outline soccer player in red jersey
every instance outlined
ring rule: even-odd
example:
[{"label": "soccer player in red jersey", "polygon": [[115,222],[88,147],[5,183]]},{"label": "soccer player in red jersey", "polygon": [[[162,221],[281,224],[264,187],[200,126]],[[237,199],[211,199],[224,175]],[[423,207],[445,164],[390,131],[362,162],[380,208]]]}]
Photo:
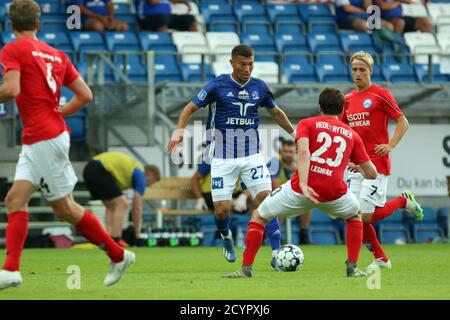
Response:
[{"label": "soccer player in red jersey", "polygon": [[[356,88],[345,96],[344,110],[340,118],[361,136],[366,150],[377,169],[378,174],[375,180],[366,180],[357,172],[346,171],[346,180],[349,188],[359,200],[364,224],[364,237],[363,241],[374,255],[375,259],[368,269],[373,269],[381,267],[391,269],[391,263],[381,247],[372,224],[389,216],[397,209],[404,208],[412,212],[418,221],[423,219],[423,213],[419,204],[415,201],[413,193],[408,189],[402,195],[386,203],[386,197],[388,178],[390,174],[391,166],[389,153],[395,148],[409,128],[408,122],[396,102],[390,91],[372,83],[370,78],[373,68],[373,57],[369,54],[360,50],[351,57],[352,71],[352,77]],[[388,123],[391,118],[397,123],[393,135],[389,140]]]},{"label": "soccer player in red jersey", "polygon": [[333,218],[343,218],[347,223],[347,247],[348,257],[346,263],[347,277],[358,277],[367,275],[356,266],[362,242],[362,222],[359,213],[359,202],[353,193],[349,191],[343,179],[344,172],[350,160],[360,166],[352,166],[358,170],[368,179],[374,179],[377,174],[375,167],[371,161],[358,134],[337,118],[342,112],[344,101],[344,95],[337,89],[327,88],[322,91],[319,98],[319,104],[321,116],[312,117],[300,121],[297,126],[296,142],[298,147],[298,170],[294,174],[291,179],[272,192],[253,213],[246,235],[242,266],[238,271],[225,275],[228,278],[243,278],[252,276],[252,266],[256,255],[262,243],[265,224],[276,217],[291,217],[306,213],[313,208],[319,208]]},{"label": "soccer player in red jersey", "polygon": [[[5,199],[8,216],[8,223],[6,231],[6,259],[0,273],[0,289],[18,286],[23,281],[20,272],[20,258],[28,230],[28,203],[33,193],[40,188],[56,216],[73,224],[80,234],[96,245],[104,249],[111,260],[110,269],[104,281],[105,286],[109,286],[120,280],[126,268],[133,264],[135,260],[134,254],[119,247],[103,228],[96,217],[73,200],[71,193],[76,183],[77,179],[69,159],[70,136],[63,117],[75,113],[92,99],[92,93],[66,55],[37,39],[36,34],[40,26],[40,6],[32,0],[14,0],[9,8],[9,15],[16,40],[2,48],[0,58],[3,74],[3,83],[0,87],[0,103],[15,98],[23,125],[22,149],[16,169],[14,182]],[[59,107],[60,91],[63,84],[76,94],[66,105]]]}]

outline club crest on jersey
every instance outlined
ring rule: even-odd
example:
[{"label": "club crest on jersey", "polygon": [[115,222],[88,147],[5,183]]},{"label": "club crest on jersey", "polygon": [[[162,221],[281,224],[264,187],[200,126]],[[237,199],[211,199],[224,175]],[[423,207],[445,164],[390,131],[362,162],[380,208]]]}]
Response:
[{"label": "club crest on jersey", "polygon": [[366,108],[366,109],[371,107],[372,105],[372,100],[370,99],[366,99],[363,103],[363,107]]},{"label": "club crest on jersey", "polygon": [[206,98],[207,94],[207,92],[206,91],[202,89],[199,93],[198,92],[197,98],[202,101]]},{"label": "club crest on jersey", "polygon": [[259,93],[257,91],[253,91],[251,95],[253,100],[259,100]]},{"label": "club crest on jersey", "polygon": [[238,99],[247,100],[248,100],[250,96],[249,97],[249,93],[245,90],[241,90],[243,91],[239,91],[238,94]]}]

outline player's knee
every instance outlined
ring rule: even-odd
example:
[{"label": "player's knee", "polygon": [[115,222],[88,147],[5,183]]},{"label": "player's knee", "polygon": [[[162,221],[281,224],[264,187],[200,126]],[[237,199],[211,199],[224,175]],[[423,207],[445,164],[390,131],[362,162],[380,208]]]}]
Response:
[{"label": "player's knee", "polygon": [[127,211],[129,203],[128,199],[125,197],[123,196],[119,198],[116,204],[118,209],[122,212],[122,211],[125,212]]},{"label": "player's knee", "polygon": [[5,204],[8,212],[12,212],[24,210],[26,206],[26,202],[24,198],[19,195],[15,194],[8,193],[5,200]]}]

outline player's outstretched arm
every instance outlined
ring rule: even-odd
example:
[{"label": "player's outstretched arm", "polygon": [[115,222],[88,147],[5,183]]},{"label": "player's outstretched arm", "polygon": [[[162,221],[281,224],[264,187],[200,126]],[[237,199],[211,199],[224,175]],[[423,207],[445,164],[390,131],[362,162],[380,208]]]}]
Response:
[{"label": "player's outstretched arm", "polygon": [[4,75],[2,84],[0,87],[0,103],[2,103],[15,98],[19,95],[20,91],[20,72],[16,70],[10,70]]},{"label": "player's outstretched arm", "polygon": [[67,87],[75,94],[69,102],[63,106],[62,106],[60,110],[63,116],[65,117],[75,113],[82,109],[83,107],[93,99],[92,91],[82,78],[83,77],[78,77],[77,79],[70,83]]},{"label": "player's outstretched arm", "polygon": [[276,106],[273,108],[267,108],[273,119],[287,132],[292,135],[295,140],[295,132],[294,128],[284,112],[280,107]]},{"label": "player's outstretched arm", "polygon": [[376,168],[372,162],[370,160],[359,164],[358,167],[360,168],[360,172],[366,180],[367,179],[376,179],[377,175],[377,171]]},{"label": "player's outstretched arm", "polygon": [[311,156],[309,146],[309,139],[305,137],[301,137],[303,138],[298,139],[297,143],[298,149],[298,169],[300,189],[302,190],[303,195],[313,202],[313,203],[317,204],[319,203],[318,199],[319,195],[312,188],[308,186],[308,180],[310,164],[310,160]]},{"label": "player's outstretched arm", "polygon": [[177,129],[173,132],[171,139],[167,147],[169,152],[172,152],[175,148],[176,146],[182,142],[184,133],[184,130],[191,117],[193,113],[199,109],[199,107],[191,101],[184,108],[181,113],[179,117]]}]

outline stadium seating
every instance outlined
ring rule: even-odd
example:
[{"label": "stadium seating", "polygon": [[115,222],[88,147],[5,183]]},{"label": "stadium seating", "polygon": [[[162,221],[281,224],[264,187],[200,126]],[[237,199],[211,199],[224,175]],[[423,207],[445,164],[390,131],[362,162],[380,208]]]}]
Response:
[{"label": "stadium seating", "polygon": [[414,238],[417,243],[421,243],[430,242],[434,239],[438,237],[442,238],[444,236],[443,231],[438,224],[437,215],[436,211],[430,207],[423,207],[424,217],[422,221],[416,221],[413,226],[413,230]]},{"label": "stadium seating", "polygon": [[283,3],[268,3],[266,7],[267,11],[267,15],[269,16],[271,22],[275,24],[280,21],[293,21],[298,20],[301,18],[298,14],[297,7],[295,4]]},{"label": "stadium seating", "polygon": [[440,59],[439,55],[441,51],[441,49],[437,43],[433,33],[410,32],[404,33],[405,42],[409,47],[411,52],[414,56],[414,60],[416,64],[423,64],[428,63],[428,55],[432,54],[433,63],[439,63]]},{"label": "stadium seating", "polygon": [[[142,63],[143,59],[142,59],[141,55],[135,54],[129,54],[123,55],[115,54],[114,57],[114,62],[115,66],[125,73],[130,80],[131,81],[137,83],[143,83],[147,82],[147,66]],[[116,75],[115,82],[122,82]]]},{"label": "stadium seating", "polygon": [[285,62],[283,65],[283,72],[284,76],[283,83],[317,83],[318,79],[313,65],[308,62],[303,62],[293,63]]},{"label": "stadium seating", "polygon": [[238,35],[233,32],[206,32],[206,38],[209,50],[214,55],[215,61],[229,61],[232,49],[237,45],[241,43]]},{"label": "stadium seating", "polygon": [[57,47],[59,50],[64,51],[72,51],[73,49],[70,40],[65,32],[58,31],[54,32],[40,32],[37,37],[51,46]]},{"label": "stadium seating", "polygon": [[380,221],[379,226],[378,235],[379,233],[379,239],[382,243],[397,244],[403,244],[411,242],[411,237],[408,229],[405,223],[402,210],[397,210],[386,218]]},{"label": "stadium seating", "polygon": [[438,211],[438,223],[441,228],[444,232],[444,235],[448,238],[449,235],[448,230],[449,209],[450,208],[440,208]]},{"label": "stadium seating", "polygon": [[182,80],[186,82],[203,82],[213,80],[214,76],[211,65],[207,64],[205,64],[205,78],[206,79],[202,80],[202,65],[200,64],[190,64],[182,63],[181,62],[180,67],[182,78]]},{"label": "stadium seating", "polygon": [[252,46],[255,52],[255,61],[262,61],[277,62],[277,54],[278,54],[274,39],[270,34],[248,33],[242,33],[241,36],[241,42],[246,44]]},{"label": "stadium seating", "polygon": [[[433,64],[432,67],[432,83],[449,83],[450,81],[450,75],[441,72],[439,64]],[[418,81],[424,84],[431,82],[429,80],[429,68],[428,64],[418,64],[414,66]]]},{"label": "stadium seating", "polygon": [[85,53],[90,52],[108,52],[108,49],[105,44],[100,34],[96,32],[71,31],[69,34],[74,50],[78,52],[82,60]]},{"label": "stadium seating", "polygon": [[260,61],[255,61],[254,64],[254,68],[252,74],[252,76],[259,78],[263,80],[268,83],[277,83],[279,82],[278,78],[279,72],[279,66],[278,64],[274,62]]},{"label": "stadium seating", "polygon": [[222,74],[229,74],[233,71],[232,70],[230,63],[227,61],[216,61],[212,63],[212,67],[214,75],[217,76],[221,75]]},{"label": "stadium seating", "polygon": [[333,16],[329,5],[322,3],[301,3],[299,6],[299,12],[304,22],[317,21],[323,21],[328,20],[335,21]]},{"label": "stadium seating", "polygon": [[317,209],[313,209],[311,218],[310,233],[311,240],[313,244],[322,245],[330,245],[342,243],[338,231],[334,227],[333,221],[329,216]]},{"label": "stadium seating", "polygon": [[428,17],[428,13],[424,4],[420,3],[413,3],[409,4],[403,3],[401,4],[403,13],[404,16],[415,17]]},{"label": "stadium seating", "polygon": [[310,53],[310,52],[307,40],[305,36],[298,33],[293,32],[289,33],[287,32],[279,31],[274,35],[275,41],[278,51],[283,53],[290,52],[301,52]]},{"label": "stadium seating", "polygon": [[377,51],[372,42],[371,38],[368,34],[360,32],[339,32],[339,38],[344,52],[350,54],[363,50],[367,52],[374,53]]},{"label": "stadium seating", "polygon": [[322,82],[329,83],[329,82],[342,83],[351,83],[351,77],[348,68],[344,65],[321,64],[318,64],[314,67],[316,68],[316,72],[321,83]]},{"label": "stadium seating", "polygon": [[173,44],[172,38],[170,34],[165,32],[141,32],[139,35],[140,43],[141,41],[142,50],[146,51],[149,50],[155,51],[158,55],[158,52],[163,53],[177,53],[177,47]]},{"label": "stadium seating", "polygon": [[450,15],[450,3],[428,3],[427,6],[428,12],[433,24],[438,26],[441,20],[442,19],[447,19]]},{"label": "stadium seating", "polygon": [[394,83],[401,83],[399,82],[408,83],[418,83],[412,66],[408,64],[385,64],[381,66],[383,77],[388,81]]},{"label": "stadium seating", "polygon": [[182,61],[185,63],[202,63],[202,53],[204,56],[204,61],[209,63],[209,49],[204,34],[200,32],[172,32],[172,39],[178,50],[178,52],[182,54]]},{"label": "stadium seating", "polygon": [[307,38],[310,48],[312,52],[323,51],[341,52],[341,46],[338,38],[336,34],[332,33],[317,33],[315,34],[308,34]]},{"label": "stadium seating", "polygon": [[141,46],[138,38],[134,32],[105,32],[104,36],[107,47],[109,51],[141,51]]}]

